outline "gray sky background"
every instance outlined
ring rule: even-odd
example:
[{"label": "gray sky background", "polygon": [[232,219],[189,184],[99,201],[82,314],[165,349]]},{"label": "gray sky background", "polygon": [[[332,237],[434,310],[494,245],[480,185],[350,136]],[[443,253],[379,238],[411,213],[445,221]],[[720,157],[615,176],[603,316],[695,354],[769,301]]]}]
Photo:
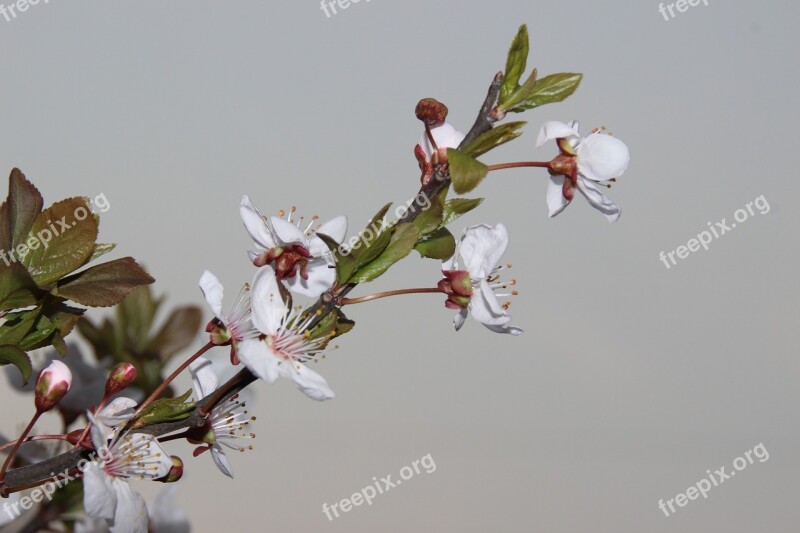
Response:
[{"label": "gray sky background", "polygon": [[[520,22],[530,24],[532,65],[542,73],[578,71],[586,74],[580,90],[567,102],[528,111],[526,136],[484,158],[490,162],[552,158],[554,145],[535,151],[536,134],[542,121],[580,119],[585,130],[604,124],[631,147],[633,159],[627,173],[609,193],[624,211],[613,226],[579,198],[561,216],[548,220],[545,202],[546,172],[511,170],[485,181],[476,193],[488,198],[482,207],[455,225],[504,222],[512,233],[507,259],[521,290],[511,309],[522,338],[499,337],[471,321],[456,335],[440,297],[418,296],[369,303],[347,310],[358,326],[318,368],[338,394],[324,405],[309,401],[288,382],[255,386],[256,451],[231,457],[237,480],[223,478],[205,456],[192,460],[189,446],[172,446],[189,465],[181,500],[199,532],[229,530],[364,532],[797,531],[799,363],[793,338],[798,319],[798,152],[791,137],[798,120],[797,2],[710,1],[665,22],[655,1],[487,2],[363,1],[327,19],[315,0],[266,2],[52,0],[32,7],[10,23],[0,18],[0,170],[20,166],[49,202],[73,195],[105,194],[113,207],[102,217],[101,240],[120,243],[115,256],[132,255],[147,265],[171,304],[202,301],[196,282],[206,267],[221,277],[231,297],[254,273],[244,254],[250,243],[238,217],[238,201],[246,192],[265,213],[295,205],[306,215],[349,215],[352,235],[386,201],[404,202],[417,191],[418,168],[411,152],[422,130],[412,111],[419,98],[433,96],[448,104],[453,124],[467,130]],[[438,467],[330,523],[321,510],[323,502],[334,503],[429,453]],[[667,518],[656,504],[675,495],[761,442],[771,455]],[[667,271],[658,252],[670,251],[763,194],[771,207]],[[436,283],[439,264],[410,259],[361,293]],[[27,418],[27,403],[17,398],[0,416],[0,432],[11,433]]]}]

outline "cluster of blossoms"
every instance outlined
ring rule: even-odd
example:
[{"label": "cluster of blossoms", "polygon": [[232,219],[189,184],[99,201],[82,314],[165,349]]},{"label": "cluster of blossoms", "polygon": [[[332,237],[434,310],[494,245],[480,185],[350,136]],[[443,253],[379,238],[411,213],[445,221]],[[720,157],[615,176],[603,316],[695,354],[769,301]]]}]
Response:
[{"label": "cluster of blossoms", "polygon": [[[210,341],[161,384],[144,402],[118,395],[137,379],[135,368],[124,362],[110,371],[100,404],[86,412],[87,427],[62,436],[73,445],[92,451],[92,458],[81,469],[86,518],[76,526],[76,531],[111,531],[115,533],[146,533],[150,531],[183,531],[187,527],[183,516],[174,505],[148,510],[144,500],[130,485],[130,480],[177,482],[183,474],[183,462],[163,449],[164,441],[182,438],[194,446],[194,457],[207,453],[225,476],[234,477],[227,451],[246,451],[255,435],[248,429],[253,419],[237,392],[256,378],[271,384],[284,377],[310,399],[321,402],[335,397],[332,387],[311,365],[324,358],[331,340],[354,326],[340,310],[345,306],[400,294],[437,293],[444,297],[444,307],[455,312],[453,326],[458,332],[470,316],[492,332],[519,336],[523,330],[511,324],[509,297],[517,295],[515,279],[502,280],[501,273],[512,265],[500,263],[510,241],[505,224],[467,226],[457,240],[446,226],[482,201],[459,199],[446,217],[449,187],[460,194],[473,189],[490,171],[524,167],[547,168],[549,175],[546,197],[550,218],[559,214],[571,203],[577,190],[612,223],[620,218],[620,210],[602,191],[626,171],[631,157],[627,146],[601,128],[581,137],[578,123],[546,122],[538,135],[537,148],[555,140],[559,152],[551,161],[485,165],[473,158],[519,135],[512,127],[497,135],[492,124],[523,103],[537,88],[532,81],[519,86],[516,79],[497,100],[496,107],[482,111],[488,124],[465,135],[446,121],[447,107],[432,99],[424,99],[416,108],[425,130],[414,151],[422,173],[420,194],[430,217],[418,211],[387,225],[385,218],[389,205],[374,218],[381,224],[360,250],[345,247],[349,221],[342,215],[322,224],[316,216],[307,221],[292,210],[264,217],[247,195],[242,198],[238,213],[255,246],[246,254],[255,269],[251,283],[243,285],[231,306],[224,307],[224,286],[214,274],[205,270],[198,283],[213,316],[206,328]],[[345,297],[357,285],[373,280],[414,249],[441,262],[441,277],[430,279],[426,287],[391,291],[355,298]],[[36,414],[14,446],[0,472],[0,494],[7,496],[3,479],[12,459],[40,415],[58,405],[72,386],[72,375],[67,365],[56,360],[39,373],[35,389]],[[188,369],[193,379],[194,402],[184,403],[185,397],[156,401],[180,372]],[[180,427],[182,434],[152,434],[139,428],[188,419],[191,415],[193,424]],[[231,363],[218,364],[201,356],[212,347],[227,347]],[[236,377],[221,385],[220,375],[227,369],[214,367],[245,367]],[[306,307],[297,303],[302,298],[317,300]],[[527,41],[527,32],[521,29],[518,38]],[[250,380],[236,389],[242,375]],[[468,149],[475,141],[482,147]]]}]

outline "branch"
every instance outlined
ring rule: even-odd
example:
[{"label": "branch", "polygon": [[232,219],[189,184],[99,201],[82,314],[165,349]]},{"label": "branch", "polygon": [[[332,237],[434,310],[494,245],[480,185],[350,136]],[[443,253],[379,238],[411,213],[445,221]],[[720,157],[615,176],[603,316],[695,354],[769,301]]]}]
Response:
[{"label": "branch", "polygon": [[[86,449],[76,448],[62,454],[36,464],[21,467],[8,471],[4,482],[0,487],[0,493],[5,495],[41,485],[46,483],[64,472],[75,471],[79,462],[83,459],[90,459],[94,451]],[[190,428],[203,427],[206,418],[200,415],[200,410],[207,407],[209,409],[224,402],[254,382],[257,378],[245,368],[235,377],[239,378],[222,386],[218,391],[228,386],[229,390],[211,405],[205,405],[217,397],[216,393],[199,402],[189,417],[183,421],[155,424],[129,431],[133,433],[143,433],[159,437]]]}]

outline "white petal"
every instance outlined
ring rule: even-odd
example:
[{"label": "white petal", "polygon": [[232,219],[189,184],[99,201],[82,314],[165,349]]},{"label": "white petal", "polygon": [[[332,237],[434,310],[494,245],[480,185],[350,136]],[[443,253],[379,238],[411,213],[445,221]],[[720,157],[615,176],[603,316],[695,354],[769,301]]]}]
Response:
[{"label": "white petal", "polygon": [[109,529],[106,520],[87,516],[83,516],[79,521],[75,523],[73,533],[108,533]]},{"label": "white petal", "polygon": [[219,379],[213,369],[213,363],[209,360],[201,357],[189,365],[189,371],[192,376],[195,398],[196,402],[201,400],[215,391],[219,384]]},{"label": "white petal", "polygon": [[281,242],[280,244],[300,244],[307,247],[307,239],[304,233],[295,225],[281,218],[273,216],[270,220],[273,229],[276,235]]},{"label": "white petal", "polygon": [[218,279],[210,271],[205,271],[201,276],[199,284],[205,298],[209,306],[217,319],[223,320],[222,304],[224,291],[223,286]]},{"label": "white petal", "polygon": [[[432,135],[439,149],[448,148],[457,148],[466,136],[456,129],[450,123],[445,123],[440,126],[431,130]],[[432,156],[433,150],[429,140],[427,134],[423,133],[419,143],[429,160]]]},{"label": "white petal", "polygon": [[137,403],[135,400],[124,397],[118,397],[111,402],[104,408],[95,415],[96,419],[101,423],[110,427],[116,427],[133,418],[135,414]]},{"label": "white petal", "polygon": [[606,134],[594,133],[581,140],[577,147],[579,173],[592,181],[603,181],[621,176],[627,168],[630,161],[630,153],[628,148],[621,140]]},{"label": "white petal", "polygon": [[97,420],[95,418],[89,411],[86,414],[91,425],[90,433],[92,442],[94,446],[95,450],[101,450],[106,448],[108,443],[106,436],[105,426]]},{"label": "white petal", "polygon": [[300,390],[310,398],[317,401],[322,401],[335,398],[335,394],[331,389],[324,378],[303,364],[283,362],[279,367],[281,376],[292,380]]},{"label": "white petal", "polygon": [[579,132],[570,125],[557,121],[548,121],[541,127],[537,140],[537,148],[541,147],[549,141],[560,138],[569,138],[579,136]]},{"label": "white petal", "polygon": [[607,197],[606,197],[594,183],[579,176],[578,183],[578,189],[585,197],[591,205],[603,213],[610,222],[615,222],[620,218],[621,210]]},{"label": "white petal", "polygon": [[468,315],[468,309],[463,309],[456,314],[453,321],[455,330],[458,331],[461,329],[465,322]]},{"label": "white petal", "polygon": [[472,279],[482,279],[490,275],[508,246],[508,231],[502,223],[493,228],[485,224],[470,227],[466,229],[459,244],[459,253],[464,262],[464,268],[469,272]]},{"label": "white petal", "polygon": [[518,327],[508,326],[500,326],[490,325],[484,324],[484,326],[494,332],[502,334],[509,334],[513,336],[517,336],[521,335],[524,331]]},{"label": "white petal", "polygon": [[321,225],[314,233],[309,242],[309,251],[315,257],[321,257],[329,255],[330,251],[329,247],[316,234],[322,234],[331,238],[339,244],[343,242],[346,236],[348,223],[346,216],[339,216]]},{"label": "white petal", "polygon": [[336,269],[332,266],[324,259],[314,259],[309,262],[307,268],[308,279],[303,279],[299,274],[285,282],[287,287],[292,292],[313,298],[316,298],[332,287],[336,279]]},{"label": "white petal", "polygon": [[215,444],[211,450],[212,458],[214,462],[220,471],[228,477],[233,478],[231,466],[227,457],[223,449],[219,444]]},{"label": "white petal", "polygon": [[237,348],[237,354],[241,362],[255,375],[268,383],[273,383],[278,377],[278,360],[269,349],[264,341],[251,339],[238,343]]},{"label": "white petal", "polygon": [[84,502],[84,507],[87,514],[93,517],[106,519],[110,520],[114,518],[117,505],[117,494],[113,487],[111,478],[104,472],[101,466],[94,462],[90,462],[87,466],[83,474]]},{"label": "white petal", "polygon": [[264,250],[268,250],[275,247],[277,244],[273,235],[268,225],[260,213],[250,200],[248,196],[244,196],[240,206],[240,215],[247,231],[256,244]]},{"label": "white petal", "polygon": [[148,513],[144,499],[130,487],[128,483],[120,479],[114,479],[113,483],[117,496],[117,503],[113,526],[110,528],[111,533],[148,533]]},{"label": "white petal", "polygon": [[259,268],[254,278],[251,295],[252,315],[253,325],[264,334],[272,335],[278,332],[286,315],[289,311],[288,307],[282,298],[274,270],[269,265]]},{"label": "white petal", "polygon": [[566,178],[562,175],[551,176],[551,175],[548,182],[547,197],[547,202],[549,210],[549,217],[554,217],[564,210],[570,203],[563,195],[563,185]]},{"label": "white petal", "polygon": [[494,326],[507,324],[510,320],[510,317],[505,309],[500,304],[494,292],[490,287],[486,280],[482,280],[478,290],[473,295],[469,306],[471,314],[478,321],[485,325],[490,325]]}]

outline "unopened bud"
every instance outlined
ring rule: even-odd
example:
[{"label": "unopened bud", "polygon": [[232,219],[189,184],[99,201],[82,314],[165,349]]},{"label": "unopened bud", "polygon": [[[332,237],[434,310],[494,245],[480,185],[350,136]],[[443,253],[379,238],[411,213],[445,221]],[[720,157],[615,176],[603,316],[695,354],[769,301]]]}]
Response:
[{"label": "unopened bud", "polygon": [[171,458],[173,465],[168,474],[164,477],[159,479],[162,483],[174,483],[178,481],[182,478],[184,471],[184,465],[182,460],[177,456],[171,456]]},{"label": "unopened bud", "polygon": [[448,110],[447,106],[433,98],[426,98],[419,101],[415,110],[416,117],[431,128],[435,128],[444,124],[448,114]]},{"label": "unopened bud", "polygon": [[110,372],[105,388],[105,397],[109,398],[131,385],[136,379],[138,374],[136,369],[132,364],[123,362],[116,365]]},{"label": "unopened bud", "polygon": [[60,361],[54,360],[49,366],[41,370],[37,378],[35,389],[35,404],[37,409],[40,413],[48,411],[57,405],[70,389],[72,382],[72,374],[68,367]]}]

